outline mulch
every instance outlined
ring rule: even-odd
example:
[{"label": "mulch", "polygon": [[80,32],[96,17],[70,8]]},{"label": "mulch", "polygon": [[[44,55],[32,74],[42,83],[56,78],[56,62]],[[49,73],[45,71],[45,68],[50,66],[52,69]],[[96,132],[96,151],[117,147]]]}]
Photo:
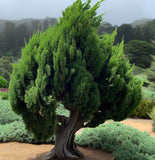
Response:
[{"label": "mulch", "polygon": [[8,88],[0,88],[0,92],[3,92],[8,93],[9,89],[8,91]]}]

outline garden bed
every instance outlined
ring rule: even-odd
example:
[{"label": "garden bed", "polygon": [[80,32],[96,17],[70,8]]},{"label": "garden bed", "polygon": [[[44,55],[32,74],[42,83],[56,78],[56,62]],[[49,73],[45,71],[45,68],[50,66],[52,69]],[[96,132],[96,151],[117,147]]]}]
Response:
[{"label": "garden bed", "polygon": [[3,92],[8,93],[8,88],[0,88],[0,92]]},{"label": "garden bed", "polygon": [[[42,158],[48,150],[49,152],[53,146],[54,145],[36,145],[20,143],[12,142],[10,143],[1,143],[0,146],[0,151],[1,155],[0,156],[0,160],[10,159],[11,160],[42,160]],[[152,120],[134,119],[128,119],[121,122],[125,124],[125,125],[129,125],[142,131],[144,131],[148,132],[151,136],[155,137],[155,132],[152,131],[152,126],[153,122]],[[112,154],[105,152],[100,151],[102,150],[96,150],[89,148],[85,148],[79,147],[79,148],[85,155],[85,159],[83,160],[112,160],[114,159],[112,155]],[[78,135],[80,132],[79,130]]]}]

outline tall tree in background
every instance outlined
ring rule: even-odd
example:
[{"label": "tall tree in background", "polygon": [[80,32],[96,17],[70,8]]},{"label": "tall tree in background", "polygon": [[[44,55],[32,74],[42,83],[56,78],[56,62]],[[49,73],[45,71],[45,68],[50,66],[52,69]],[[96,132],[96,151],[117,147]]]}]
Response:
[{"label": "tall tree in background", "polygon": [[146,41],[150,43],[153,41],[151,40],[155,40],[155,20],[153,20],[146,23],[146,24],[139,26],[141,25],[136,26],[134,30],[135,30],[134,33],[135,31],[134,35],[135,33],[135,39],[140,40]]},{"label": "tall tree in background", "polygon": [[134,31],[133,27],[129,24],[122,24],[119,28],[118,26],[117,33],[115,41],[115,44],[120,43],[122,40],[123,38],[125,43],[129,42],[129,41],[134,39]]},{"label": "tall tree in background", "polygon": [[[22,57],[18,64],[14,65],[9,90],[10,101],[13,110],[18,114],[22,115],[26,127],[39,139],[45,139],[55,133],[56,137],[55,147],[49,152],[45,158],[47,160],[52,159],[77,159],[84,156],[79,152],[75,143],[74,142],[75,132],[82,127],[94,127],[108,119],[113,119],[119,121],[128,117],[130,113],[137,105],[141,98],[141,82],[132,75],[132,69],[129,63],[125,59],[123,51],[123,43],[113,47],[116,31],[110,35],[106,34],[101,37],[98,36],[97,29],[102,20],[102,16],[96,16],[96,11],[102,1],[99,2],[92,7],[90,6],[91,0],[89,0],[85,3],[82,3],[81,0],[77,0],[73,5],[67,8],[63,13],[63,17],[60,18],[53,28],[49,28],[46,32],[42,33],[38,32],[32,38],[22,51]],[[56,108],[58,102],[63,104],[66,109],[70,111],[69,117],[60,115],[56,112]]]},{"label": "tall tree in background", "polygon": [[115,29],[116,28],[109,23],[105,23],[105,21],[103,24],[102,22],[98,28],[98,34],[101,35],[106,33],[110,33],[109,34],[113,32]]},{"label": "tall tree in background", "polygon": [[4,39],[1,33],[0,36],[0,57],[2,57],[4,53]]},{"label": "tall tree in background", "polygon": [[131,63],[143,68],[149,68],[153,59],[152,55],[154,55],[155,53],[155,47],[151,44],[145,41],[136,40],[132,40],[126,44],[125,47],[125,53],[129,59]]},{"label": "tall tree in background", "polygon": [[23,47],[25,43],[24,40],[26,41],[27,40],[28,42],[29,36],[28,29],[26,24],[22,24],[16,27],[16,33],[15,31],[16,37],[16,48],[18,49],[22,47],[22,45]]},{"label": "tall tree in background", "polygon": [[152,42],[150,41],[155,40],[155,20],[153,20],[151,21],[142,27],[142,32],[143,34],[142,35],[144,40],[148,42]]},{"label": "tall tree in background", "polygon": [[56,24],[57,19],[55,18],[50,18],[48,17],[44,20],[43,25],[43,31],[44,31],[50,26],[54,26],[55,22]]},{"label": "tall tree in background", "polygon": [[33,31],[41,30],[42,29],[42,25],[39,20],[35,19],[37,20],[33,20],[32,23],[32,27],[33,25],[32,29],[33,27]]},{"label": "tall tree in background", "polygon": [[3,32],[3,35],[5,44],[4,48],[8,51],[14,48],[15,46],[15,24],[13,22],[9,21],[5,23],[5,28]]}]

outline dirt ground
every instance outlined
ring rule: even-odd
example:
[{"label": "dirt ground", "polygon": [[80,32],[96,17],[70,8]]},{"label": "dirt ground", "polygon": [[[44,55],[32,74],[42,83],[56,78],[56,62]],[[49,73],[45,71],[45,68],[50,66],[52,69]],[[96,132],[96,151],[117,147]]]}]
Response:
[{"label": "dirt ground", "polygon": [[0,88],[0,92],[4,92],[8,93],[8,88]]},{"label": "dirt ground", "polygon": [[[12,142],[10,143],[0,143],[0,160],[43,160],[43,156],[55,146],[51,145],[36,145],[20,143]],[[113,160],[114,158],[112,154],[105,152],[100,151],[102,150],[96,150],[89,148],[85,148],[79,147],[80,150],[85,156],[84,160]],[[122,121],[125,125],[129,125],[138,129],[142,131],[146,131],[151,134],[151,136],[155,137],[155,132],[152,132],[152,128],[153,121],[151,120],[130,119],[129,119]],[[77,132],[80,133],[80,132],[81,131]]]}]

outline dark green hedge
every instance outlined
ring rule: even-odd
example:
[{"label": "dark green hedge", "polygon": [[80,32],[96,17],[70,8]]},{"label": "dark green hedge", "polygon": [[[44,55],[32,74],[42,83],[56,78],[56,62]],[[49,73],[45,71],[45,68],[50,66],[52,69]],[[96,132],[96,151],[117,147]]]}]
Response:
[{"label": "dark green hedge", "polygon": [[125,53],[129,59],[130,63],[131,63],[143,68],[149,68],[153,59],[153,57],[151,56],[155,54],[155,47],[151,44],[147,42],[138,40],[132,40],[130,41],[125,45],[124,50],[125,48]]}]

